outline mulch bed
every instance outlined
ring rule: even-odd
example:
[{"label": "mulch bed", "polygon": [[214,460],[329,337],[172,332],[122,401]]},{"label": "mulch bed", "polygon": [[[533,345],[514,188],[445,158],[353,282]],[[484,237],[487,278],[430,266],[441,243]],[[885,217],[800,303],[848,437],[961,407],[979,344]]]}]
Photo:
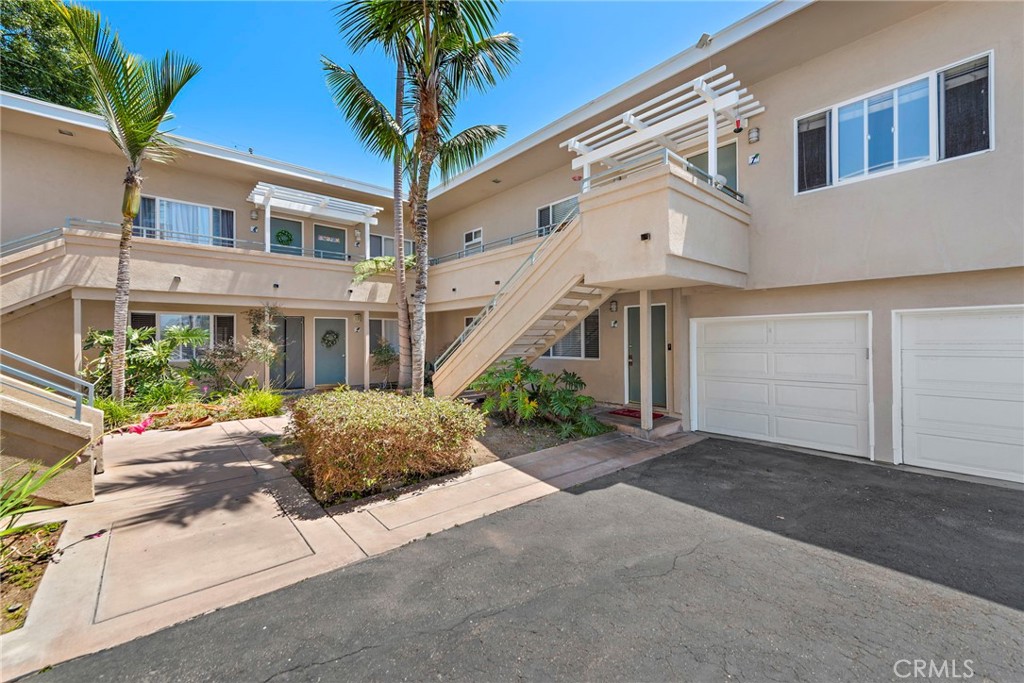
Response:
[{"label": "mulch bed", "polygon": [[2,608],[2,633],[16,630],[24,624],[33,598],[47,568],[54,555],[61,533],[64,527],[64,522],[54,522],[13,536],[4,554],[0,571],[0,608]]}]

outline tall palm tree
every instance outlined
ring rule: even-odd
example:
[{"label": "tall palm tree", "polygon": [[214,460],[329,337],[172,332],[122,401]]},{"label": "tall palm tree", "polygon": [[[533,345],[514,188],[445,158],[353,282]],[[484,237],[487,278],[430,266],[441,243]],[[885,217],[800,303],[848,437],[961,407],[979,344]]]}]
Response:
[{"label": "tall palm tree", "polygon": [[506,76],[518,60],[519,41],[512,33],[489,34],[498,15],[498,3],[494,0],[423,0],[399,4],[408,7],[420,7],[403,54],[412,105],[415,115],[415,138],[412,148],[415,175],[410,200],[415,229],[416,271],[411,324],[413,392],[422,393],[425,379],[426,305],[429,264],[428,252],[429,232],[428,201],[429,185],[436,163],[447,176],[474,162],[488,134],[481,130],[468,130],[448,140],[462,142],[449,151],[448,161],[439,159],[451,120],[445,115],[454,111],[460,99],[471,90],[485,91]]},{"label": "tall palm tree", "polygon": [[[391,159],[393,166],[393,228],[395,251],[396,302],[398,311],[399,349],[399,387],[408,387],[411,383],[412,370],[409,328],[409,308],[404,247],[405,239],[403,187],[404,161],[406,154],[404,122],[405,106],[405,77],[401,46],[408,38],[409,21],[395,0],[348,0],[335,8],[339,30],[353,51],[360,52],[373,45],[379,46],[396,64],[395,93],[395,106],[389,120],[382,116],[380,121],[364,121],[359,138],[380,156]],[[322,57],[327,83],[337,104],[343,112],[352,109],[346,102],[352,97],[363,97],[361,83],[353,71],[350,75],[326,57]],[[347,116],[358,127],[357,122]]]},{"label": "tall palm tree", "polygon": [[[476,162],[496,140],[504,135],[504,126],[480,125],[452,135],[452,124],[459,99],[470,87],[484,90],[506,74],[518,56],[518,39],[511,34],[487,35],[497,15],[497,3],[492,0],[424,0],[420,2],[394,2],[390,0],[353,0],[341,6],[339,24],[355,50],[376,42],[394,57],[399,68],[394,115],[371,93],[352,68],[345,69],[323,58],[328,83],[336,103],[366,147],[375,154],[395,161],[395,197],[400,197],[398,162],[401,158],[408,180],[411,213],[417,218],[415,267],[417,275],[410,326],[412,387],[415,392],[423,391],[425,359],[425,312],[427,273],[429,266],[426,215],[427,189],[436,164],[443,182]],[[404,256],[404,227],[396,198],[396,247],[395,272],[401,283],[398,292],[400,318],[407,303]],[[421,114],[425,105],[433,114],[430,139],[425,137]],[[403,126],[405,108],[410,107],[415,120]],[[412,98],[405,102],[407,84]]]},{"label": "tall palm tree", "polygon": [[125,393],[126,339],[130,285],[130,259],[132,227],[140,209],[143,161],[166,162],[173,158],[174,146],[160,127],[172,118],[169,109],[177,94],[201,69],[195,62],[169,51],[159,60],[144,60],[126,51],[116,33],[97,13],[76,4],[65,4],[59,0],[51,0],[83,53],[99,110],[105,119],[111,138],[127,162],[121,213],[122,217],[114,305],[113,345],[111,361],[112,399],[122,401]]}]

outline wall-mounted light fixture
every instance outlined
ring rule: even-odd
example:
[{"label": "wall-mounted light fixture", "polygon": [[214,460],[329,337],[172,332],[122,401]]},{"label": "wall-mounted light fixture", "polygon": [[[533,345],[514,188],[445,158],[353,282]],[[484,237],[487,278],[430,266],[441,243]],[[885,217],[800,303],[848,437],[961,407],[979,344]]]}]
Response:
[{"label": "wall-mounted light fixture", "polygon": [[358,248],[361,246],[361,241],[362,235],[360,230],[356,230],[354,231],[355,241],[355,247]]},{"label": "wall-mounted light fixture", "polygon": [[362,322],[362,316],[360,313],[356,313],[353,317],[354,317],[354,321],[356,325],[360,325]]},{"label": "wall-mounted light fixture", "polygon": [[616,300],[611,300],[609,303],[609,311],[613,313],[619,312],[618,311],[618,301]]},{"label": "wall-mounted light fixture", "polygon": [[259,219],[259,212],[258,208],[254,206],[251,210],[249,216],[250,214],[250,219],[254,221]]},{"label": "wall-mounted light fixture", "polygon": [[758,127],[748,129],[748,143],[753,144],[759,141],[760,137],[760,132]]},{"label": "wall-mounted light fixture", "polygon": [[280,284],[278,283],[273,283],[273,287],[274,289],[278,289],[280,286]]}]

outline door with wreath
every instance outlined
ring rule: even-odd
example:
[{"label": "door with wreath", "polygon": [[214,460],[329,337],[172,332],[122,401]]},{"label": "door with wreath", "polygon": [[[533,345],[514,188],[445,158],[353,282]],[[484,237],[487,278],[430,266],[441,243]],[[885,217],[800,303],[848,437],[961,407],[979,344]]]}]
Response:
[{"label": "door with wreath", "polygon": [[272,253],[278,253],[298,255],[302,255],[302,243],[303,225],[301,221],[272,217],[270,223],[270,244]]},{"label": "door with wreath", "polygon": [[346,383],[347,379],[347,360],[346,319],[318,318],[315,321],[315,338],[316,342],[315,361],[315,385],[334,385]]}]

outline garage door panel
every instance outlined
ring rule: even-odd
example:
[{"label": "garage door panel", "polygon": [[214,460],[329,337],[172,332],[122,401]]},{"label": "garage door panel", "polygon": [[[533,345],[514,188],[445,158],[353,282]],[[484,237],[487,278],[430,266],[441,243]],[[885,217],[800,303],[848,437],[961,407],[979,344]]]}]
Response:
[{"label": "garage door panel", "polygon": [[711,347],[723,345],[762,345],[769,342],[769,324],[765,321],[739,320],[741,321],[722,321],[704,324],[699,340],[699,344],[704,347]]},{"label": "garage door panel", "polygon": [[909,349],[938,346],[942,348],[961,347],[988,348],[1006,346],[1015,349],[1024,343],[1024,311],[1004,310],[943,311],[925,314],[911,314],[903,318],[902,339],[904,349]]},{"label": "garage door panel", "polygon": [[770,438],[772,434],[769,416],[765,414],[709,407],[704,409],[701,421],[702,427],[708,431],[754,438]]},{"label": "garage door panel", "polygon": [[865,382],[867,375],[867,363],[865,349],[833,352],[779,351],[773,353],[774,363],[774,377],[781,379],[800,379],[809,381],[832,382]]},{"label": "garage door panel", "polygon": [[697,322],[696,372],[698,424],[705,431],[793,444],[861,456],[869,456],[868,427],[868,407],[867,314],[833,315],[823,315],[737,320],[706,320]]},{"label": "garage door panel", "polygon": [[819,420],[778,416],[776,420],[776,439],[785,442],[842,453],[856,455],[862,453],[866,446],[868,430],[866,422],[839,422],[832,420]]},{"label": "garage door panel", "polygon": [[903,363],[903,380],[905,388],[959,387],[965,389],[1016,394],[1019,390],[1024,372],[1024,358],[1007,351],[993,352],[982,356],[976,351],[938,353],[934,351],[906,351],[902,353]]},{"label": "garage door panel", "polygon": [[764,409],[769,406],[771,399],[771,392],[769,384],[765,382],[752,382],[732,381],[715,379],[713,380],[701,380],[700,387],[700,404],[711,407],[726,407],[730,405],[737,407],[752,406]]},{"label": "garage door panel", "polygon": [[700,354],[699,358],[701,373],[708,376],[741,378],[748,377],[767,377],[771,374],[769,353],[765,351],[705,351]]},{"label": "garage door panel", "polygon": [[902,457],[907,464],[1024,482],[1024,306],[997,310],[978,309],[905,313],[900,316],[901,353]]},{"label": "garage door panel", "polygon": [[944,395],[910,391],[904,393],[904,426],[912,429],[917,428],[960,429],[978,435],[1003,433],[1009,437],[1021,440],[1024,433],[1024,404],[1020,401],[974,395],[952,394]]},{"label": "garage door panel", "polygon": [[798,384],[775,384],[774,389],[774,404],[779,413],[804,413],[850,419],[867,419],[867,387],[852,385],[821,385],[810,386]]},{"label": "garage door panel", "polygon": [[981,438],[977,436],[966,437],[916,430],[905,437],[904,445],[906,462],[917,466],[988,477],[1024,482],[1024,452],[1020,443],[1009,443]]},{"label": "garage door panel", "polygon": [[785,345],[866,346],[866,327],[863,316],[828,316],[830,317],[780,319],[774,323],[774,343]]}]

